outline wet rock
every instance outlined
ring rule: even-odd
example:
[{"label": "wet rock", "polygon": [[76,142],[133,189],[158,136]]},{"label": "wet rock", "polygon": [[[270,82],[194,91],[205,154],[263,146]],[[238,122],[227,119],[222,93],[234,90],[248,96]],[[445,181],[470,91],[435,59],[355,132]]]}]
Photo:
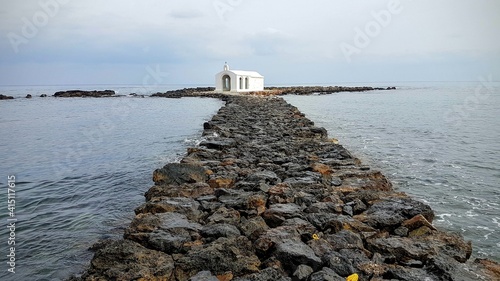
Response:
[{"label": "wet rock", "polygon": [[403,237],[390,237],[388,238],[381,238],[370,240],[368,240],[368,250],[384,254],[388,254],[392,255],[399,261],[403,261],[415,259],[416,260],[424,260],[428,257],[436,255],[435,249],[430,245],[424,242],[415,240],[409,238]]},{"label": "wet rock", "polygon": [[426,263],[425,267],[426,271],[435,275],[435,276],[439,276],[440,280],[477,280],[478,275],[472,272],[461,263],[457,262],[456,260],[449,256],[443,254],[439,254],[430,258]]},{"label": "wet rock", "polygon": [[470,241],[465,241],[460,235],[456,234],[437,231],[430,235],[422,237],[418,240],[431,246],[436,249],[440,252],[453,258],[459,262],[463,263],[467,261],[470,257],[472,253],[472,246]]},{"label": "wet rock", "polygon": [[89,269],[82,275],[81,280],[150,280],[176,280],[173,278],[174,262],[171,256],[159,251],[148,249],[137,243],[127,240],[121,240],[112,242],[98,250],[95,254]]},{"label": "wet rock", "polygon": [[431,208],[427,205],[418,201],[408,198],[391,198],[378,201],[371,205],[365,213],[365,217],[360,217],[360,219],[371,226],[378,228],[395,228],[401,225],[405,221],[418,215],[422,215],[427,221],[432,222],[434,214]]},{"label": "wet rock", "polygon": [[171,163],[166,165],[161,169],[155,170],[153,174],[153,180],[156,185],[179,185],[187,183],[205,182],[207,178],[206,171],[203,167],[194,165],[178,163]]},{"label": "wet rock", "polygon": [[343,172],[335,173],[334,175],[339,177],[342,181],[342,186],[358,187],[365,190],[382,191],[392,191],[392,185],[384,175],[377,171],[367,171],[349,170]]}]

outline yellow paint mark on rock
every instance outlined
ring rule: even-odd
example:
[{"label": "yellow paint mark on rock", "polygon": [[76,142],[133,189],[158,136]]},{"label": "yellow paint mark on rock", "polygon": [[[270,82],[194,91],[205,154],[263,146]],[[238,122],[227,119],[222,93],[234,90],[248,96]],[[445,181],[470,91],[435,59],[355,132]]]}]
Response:
[{"label": "yellow paint mark on rock", "polygon": [[358,281],[358,277],[359,278],[358,274],[355,273],[351,275],[346,278],[346,281]]}]

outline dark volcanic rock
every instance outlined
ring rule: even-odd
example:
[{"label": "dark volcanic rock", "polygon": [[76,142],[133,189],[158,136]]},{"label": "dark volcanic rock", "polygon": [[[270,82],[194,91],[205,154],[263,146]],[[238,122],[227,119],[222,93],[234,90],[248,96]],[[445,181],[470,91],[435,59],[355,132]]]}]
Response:
[{"label": "dark volcanic rock", "polygon": [[206,169],[200,166],[185,164],[171,163],[166,165],[161,169],[155,170],[153,174],[153,180],[156,185],[165,184],[175,184],[179,185],[187,183],[205,182],[207,178]]},{"label": "dark volcanic rock", "polygon": [[204,237],[208,237],[218,239],[216,238],[224,237],[228,238],[241,236],[241,234],[239,230],[234,225],[228,224],[212,224],[214,225],[210,225],[204,226],[201,230],[201,235]]},{"label": "dark volcanic rock", "polygon": [[158,251],[148,249],[134,242],[127,240],[121,240],[119,241],[111,242],[100,249],[96,253],[87,272],[82,276],[82,280],[168,280],[175,280],[173,276],[174,266],[174,262],[171,256]]},{"label": "dark volcanic rock", "polygon": [[365,213],[365,217],[362,219],[369,225],[379,228],[394,228],[400,226],[405,221],[414,217],[414,216],[421,215],[427,219],[427,221],[432,222],[434,217],[434,214],[431,208],[427,205],[418,201],[408,198],[389,198],[380,200],[371,205]]},{"label": "dark volcanic rock", "polygon": [[277,257],[285,267],[291,270],[291,273],[296,270],[296,267],[302,264],[310,265],[313,268],[318,268],[322,264],[322,260],[316,256],[313,250],[308,246],[302,242],[290,239],[288,239],[276,245],[276,249],[275,253]]},{"label": "dark volcanic rock", "polygon": [[70,90],[68,91],[63,91],[57,92],[52,96],[57,97],[108,97],[113,96],[115,95],[115,91],[110,90],[98,91],[90,91],[74,90]]},{"label": "dark volcanic rock", "polygon": [[315,273],[311,275],[310,280],[311,281],[345,281],[345,279],[340,276],[333,270],[327,267],[324,267],[322,270]]},{"label": "dark volcanic rock", "polygon": [[293,279],[286,277],[285,277],[275,269],[273,268],[267,268],[265,269],[260,271],[260,272],[245,276],[246,277],[237,278],[233,280],[235,281],[290,281]]},{"label": "dark volcanic rock", "polygon": [[202,212],[200,210],[200,204],[192,198],[180,197],[174,197],[172,198],[167,198],[160,200],[152,200],[143,204],[134,210],[136,214],[145,213],[149,213],[154,214],[158,213],[175,212],[186,215],[190,220],[196,221],[202,216]]},{"label": "dark volcanic rock", "polygon": [[257,272],[261,263],[258,257],[253,253],[251,243],[246,237],[241,236],[230,238],[220,238],[209,244],[194,248],[184,256],[177,259],[176,263],[179,269],[186,273],[185,274],[190,275],[204,270],[208,270],[217,275],[230,271],[237,276]]},{"label": "dark volcanic rock", "polygon": [[10,96],[5,96],[7,95],[0,94],[0,100],[7,100],[14,99],[14,97]]},{"label": "dark volcanic rock", "polygon": [[263,217],[268,225],[273,226],[278,226],[282,224],[286,219],[290,218],[299,217],[304,217],[301,214],[302,208],[294,203],[290,203],[288,204],[277,204],[271,205],[269,209],[264,212]]},{"label": "dark volcanic rock", "polygon": [[151,214],[150,213],[137,215],[125,232],[124,237],[139,243],[147,247],[169,253],[176,253],[186,251],[194,244],[190,243],[201,238],[198,232],[201,230],[202,226],[196,223],[189,221],[186,216],[178,213],[167,213]]}]

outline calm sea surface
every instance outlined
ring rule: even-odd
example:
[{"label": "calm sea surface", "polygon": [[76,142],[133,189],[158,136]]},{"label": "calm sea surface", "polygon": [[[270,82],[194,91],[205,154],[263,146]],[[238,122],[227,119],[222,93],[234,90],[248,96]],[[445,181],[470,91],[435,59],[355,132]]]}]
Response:
[{"label": "calm sea surface", "polygon": [[[200,140],[203,122],[210,119],[223,104],[219,100],[188,98],[183,99],[139,98],[126,97],[98,99],[71,99],[39,98],[40,94],[52,95],[56,90],[81,89],[112,89],[123,95],[131,93],[146,94],[185,87],[173,85],[165,88],[147,89],[137,86],[60,86],[0,87],[0,93],[20,97],[32,94],[34,98],[0,102],[0,226],[0,280],[62,280],[84,268],[93,256],[87,249],[100,238],[120,238],[133,216],[133,209],[144,201],[143,193],[152,185],[152,171],[183,156],[187,147],[194,145]],[[430,204],[438,215],[434,223],[440,228],[459,233],[473,242],[475,256],[500,260],[500,160],[500,84],[478,82],[470,84],[447,84],[402,86],[397,90],[301,97],[288,95],[287,100],[296,106],[318,125],[328,129],[330,137],[335,137],[356,156],[388,176],[398,189]],[[7,228],[7,179],[9,175],[16,175],[16,275],[7,272],[8,239],[10,232]]]},{"label": "calm sea surface", "polygon": [[[132,98],[128,97],[96,99],[88,98],[38,98],[41,93],[53,94],[52,88],[45,87],[37,90],[11,89],[8,94],[24,97],[28,93],[32,93],[33,99],[18,99],[0,102],[0,226],[0,280],[64,280],[72,274],[80,272],[90,261],[93,254],[86,249],[101,238],[121,238],[124,229],[134,216],[133,209],[144,202],[143,193],[152,185],[152,170],[179,159],[185,152],[187,147],[195,145],[200,138],[204,122],[210,119],[223,104],[220,100],[191,98],[179,99],[149,98]],[[7,272],[8,239],[10,232],[7,228],[7,178],[10,174],[16,176],[16,196],[15,215],[17,219],[15,234],[16,275]]]},{"label": "calm sea surface", "polygon": [[331,95],[299,97],[290,95],[286,100],[297,107],[319,126],[326,127],[330,137],[336,138],[357,157],[374,168],[380,170],[391,179],[397,189],[430,204],[437,216],[434,222],[439,228],[461,234],[468,240],[472,240],[475,257],[486,257],[500,262],[500,83],[437,84],[426,86],[401,86],[395,91],[378,91],[359,93],[342,93]]}]

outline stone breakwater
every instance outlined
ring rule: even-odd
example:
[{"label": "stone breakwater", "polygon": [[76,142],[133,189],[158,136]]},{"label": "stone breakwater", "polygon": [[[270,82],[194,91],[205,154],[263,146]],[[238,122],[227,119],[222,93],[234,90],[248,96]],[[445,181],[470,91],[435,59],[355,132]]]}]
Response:
[{"label": "stone breakwater", "polygon": [[310,280],[346,280],[347,276],[356,273],[360,280],[499,280],[498,264],[487,260],[469,261],[472,249],[471,244],[457,235],[437,230],[432,224],[434,213],[429,206],[394,190],[384,175],[364,165],[333,139],[329,139],[325,129],[316,126],[297,109],[278,97],[226,96],[226,103],[212,119],[204,124],[204,141],[197,147],[189,148],[181,162],[169,164],[153,172],[154,185],[145,194],[146,202],[135,209],[136,216],[125,231],[124,239],[116,241],[101,241],[94,246],[95,254],[87,271],[75,280],[237,280]]}]

